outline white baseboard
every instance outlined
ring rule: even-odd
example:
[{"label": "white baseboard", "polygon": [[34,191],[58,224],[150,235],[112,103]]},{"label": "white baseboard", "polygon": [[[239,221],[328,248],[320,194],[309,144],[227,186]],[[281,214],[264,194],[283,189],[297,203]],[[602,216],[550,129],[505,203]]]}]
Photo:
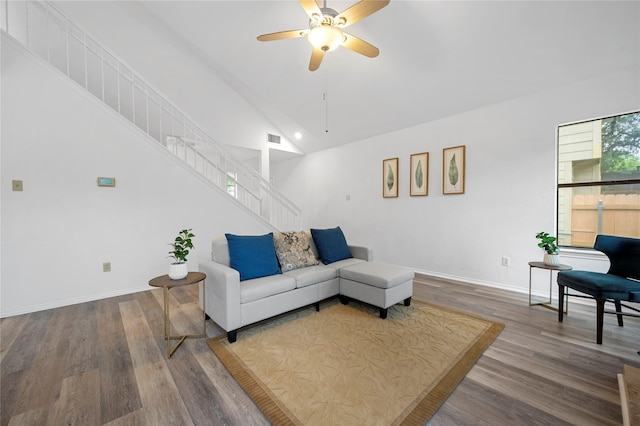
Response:
[{"label": "white baseboard", "polygon": [[[147,285],[116,291],[105,292],[85,297],[73,298],[39,305],[35,305],[15,310],[0,312],[0,318],[9,317],[19,315],[76,304],[134,293],[149,290],[151,289]],[[524,289],[519,287],[480,280],[465,277],[422,270],[415,270],[417,274],[464,283],[474,284],[487,287],[500,289],[528,295],[528,289]],[[592,300],[580,298],[570,298],[572,303],[578,303],[590,305],[595,305]],[[537,297],[548,297],[547,293],[535,291],[531,294]]]},{"label": "white baseboard", "polygon": [[[415,272],[422,275],[454,281],[479,285],[518,293],[528,295],[528,288],[525,288],[502,284],[493,282],[446,274],[429,271],[417,270]],[[595,301],[591,299],[587,299],[579,297],[570,297],[569,301],[573,303],[584,304],[584,305],[595,306]],[[548,292],[532,290],[532,296],[543,298],[548,298]],[[557,299],[557,291],[551,294]]]},{"label": "white baseboard", "polygon": [[[457,281],[463,283],[477,284],[478,285],[506,290],[524,294],[528,294],[528,289],[524,289],[520,287],[496,283],[488,281],[479,280],[470,278],[453,275],[445,274],[431,271],[417,270],[416,269],[415,273],[437,278],[448,279],[446,280]],[[544,294],[540,295],[544,297]]]},{"label": "white baseboard", "polygon": [[116,291],[105,292],[84,297],[66,299],[44,304],[28,306],[20,309],[0,312],[0,318],[8,317],[30,313],[72,305],[108,298],[145,291],[152,289],[147,285]]}]

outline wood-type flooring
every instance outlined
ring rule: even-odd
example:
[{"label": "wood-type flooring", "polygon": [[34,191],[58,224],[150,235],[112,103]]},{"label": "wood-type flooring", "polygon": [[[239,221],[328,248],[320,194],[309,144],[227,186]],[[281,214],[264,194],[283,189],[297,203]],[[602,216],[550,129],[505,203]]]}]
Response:
[{"label": "wood-type flooring", "polygon": [[[186,340],[170,360],[166,358],[166,342],[163,338],[162,289],[137,293],[7,318],[0,321],[0,425],[264,425],[269,423],[210,350],[203,339]],[[506,327],[428,424],[437,425],[620,425],[622,420],[616,374],[621,372],[624,364],[640,367],[640,318],[625,317],[625,327],[618,327],[614,316],[605,316],[604,345],[595,345],[595,307],[572,302],[563,323],[557,322],[557,313],[539,306],[528,307],[528,295],[503,290],[418,276],[414,285],[414,297],[505,323]],[[200,333],[202,317],[197,304],[197,285],[170,291],[172,333]],[[209,337],[221,334],[222,330],[208,319],[207,332]]]}]

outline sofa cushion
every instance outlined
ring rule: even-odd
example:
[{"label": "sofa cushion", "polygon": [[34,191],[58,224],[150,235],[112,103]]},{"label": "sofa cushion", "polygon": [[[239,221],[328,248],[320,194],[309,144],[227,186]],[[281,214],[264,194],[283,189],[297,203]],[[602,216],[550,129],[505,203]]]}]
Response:
[{"label": "sofa cushion", "polygon": [[288,291],[294,290],[296,286],[295,278],[282,275],[272,275],[270,276],[244,281],[240,285],[240,299],[241,303],[247,303],[261,299]]},{"label": "sofa cushion", "polygon": [[305,232],[276,232],[274,235],[274,242],[276,254],[282,271],[285,272],[300,268],[317,265],[320,264],[312,250],[310,242],[311,239],[309,234]]},{"label": "sofa cushion", "polygon": [[225,234],[229,247],[230,267],[237,270],[240,274],[240,281],[263,277],[281,273],[276,257],[273,240],[273,233],[269,233],[261,236],[242,236],[230,234]]},{"label": "sofa cushion", "polygon": [[311,229],[311,233],[320,257],[324,264],[329,264],[334,262],[352,257],[343,233],[340,227],[328,229]]},{"label": "sofa cushion", "polygon": [[385,289],[394,287],[405,282],[413,280],[415,273],[412,269],[401,266],[379,262],[363,262],[361,263],[352,265],[341,268],[339,274],[341,278],[370,285],[376,287]]},{"label": "sofa cushion", "polygon": [[323,265],[318,265],[292,270],[284,273],[284,275],[296,278],[296,288],[306,287],[307,286],[330,280],[338,276],[336,269]]},{"label": "sofa cushion", "polygon": [[[366,261],[361,259],[355,258],[347,258],[349,259],[345,259],[338,261],[334,262],[327,266],[329,266],[337,270],[338,271],[342,270],[341,269],[348,266],[366,262]],[[338,273],[339,276],[339,271]]]},{"label": "sofa cushion", "polygon": [[219,238],[212,241],[212,250],[211,252],[212,256],[212,260],[218,263],[222,264],[226,266],[230,266],[229,248],[226,238]]}]

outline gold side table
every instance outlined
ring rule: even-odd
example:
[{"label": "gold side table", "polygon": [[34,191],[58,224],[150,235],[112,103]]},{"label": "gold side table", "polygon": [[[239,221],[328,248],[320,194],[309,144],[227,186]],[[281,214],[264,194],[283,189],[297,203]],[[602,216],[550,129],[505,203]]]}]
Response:
[{"label": "gold side table", "polygon": [[[559,310],[552,305],[552,290],[553,286],[552,281],[553,275],[553,271],[562,271],[573,270],[572,266],[562,264],[556,265],[548,265],[543,262],[533,261],[528,263],[530,268],[529,271],[529,306],[538,305],[557,312]],[[531,272],[533,268],[549,270],[549,300],[545,302],[540,302],[532,303],[532,281],[531,283],[532,276]],[[568,294],[565,294],[565,308],[564,313],[568,315]]]},{"label": "gold side table", "polygon": [[[202,334],[193,334],[172,336],[170,330],[169,301],[169,289],[177,287],[181,287],[194,284],[203,283],[202,300],[203,306],[205,306],[205,297],[204,282],[207,274],[200,272],[189,272],[185,278],[178,280],[173,280],[167,275],[158,276],[149,281],[149,285],[153,287],[162,287],[164,300],[164,337],[167,342],[167,357],[170,358],[176,350],[183,342],[187,338],[206,338],[206,313],[203,308],[203,330]],[[177,344],[171,349],[171,340],[178,340]]]}]

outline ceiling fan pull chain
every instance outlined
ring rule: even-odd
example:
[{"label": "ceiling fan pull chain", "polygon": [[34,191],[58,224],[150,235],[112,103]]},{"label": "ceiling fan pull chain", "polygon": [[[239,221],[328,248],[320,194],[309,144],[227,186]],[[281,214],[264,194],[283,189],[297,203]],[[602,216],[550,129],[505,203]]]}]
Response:
[{"label": "ceiling fan pull chain", "polygon": [[325,94],[324,92],[323,97],[325,104],[325,133],[328,133],[329,129],[328,128],[328,117],[329,111],[327,95],[328,93],[328,65],[326,65],[325,68]]}]

